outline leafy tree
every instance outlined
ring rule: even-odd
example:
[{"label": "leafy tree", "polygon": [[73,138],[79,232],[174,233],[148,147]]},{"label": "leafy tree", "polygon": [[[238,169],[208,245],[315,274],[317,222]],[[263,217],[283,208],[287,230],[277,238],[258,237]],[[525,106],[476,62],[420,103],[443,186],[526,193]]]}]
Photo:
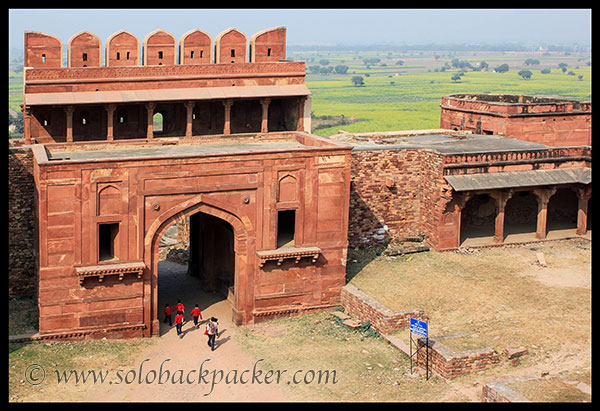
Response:
[{"label": "leafy tree", "polygon": [[454,74],[451,78],[451,80],[455,81],[456,82],[460,80],[461,78],[461,77],[460,73],[458,73]]},{"label": "leafy tree", "polygon": [[531,71],[527,70],[522,70],[517,73],[524,79],[529,79],[531,78],[533,73]]},{"label": "leafy tree", "polygon": [[508,64],[505,63],[495,68],[494,71],[498,73],[502,73],[507,72],[509,71],[509,67]]},{"label": "leafy tree", "polygon": [[319,64],[324,66],[329,65],[330,61],[329,63],[329,60],[325,59],[321,59],[319,62]]},{"label": "leafy tree", "polygon": [[351,79],[352,82],[354,86],[364,86],[364,81],[362,76],[353,76]]},{"label": "leafy tree", "polygon": [[541,69],[541,74],[549,74],[551,73],[551,69],[550,68],[546,68],[542,70]]},{"label": "leafy tree", "polygon": [[559,62],[558,67],[561,69],[563,73],[566,72],[566,67],[569,65],[566,63],[560,63]]},{"label": "leafy tree", "polygon": [[338,74],[346,74],[348,70],[348,66],[346,65],[336,65],[334,69],[335,73]]},{"label": "leafy tree", "polygon": [[525,60],[525,65],[529,66],[530,65],[538,65],[540,64],[539,60],[531,58],[529,58]]},{"label": "leafy tree", "polygon": [[315,65],[308,67],[310,71],[316,74],[318,74],[320,71],[320,66],[316,65]]}]

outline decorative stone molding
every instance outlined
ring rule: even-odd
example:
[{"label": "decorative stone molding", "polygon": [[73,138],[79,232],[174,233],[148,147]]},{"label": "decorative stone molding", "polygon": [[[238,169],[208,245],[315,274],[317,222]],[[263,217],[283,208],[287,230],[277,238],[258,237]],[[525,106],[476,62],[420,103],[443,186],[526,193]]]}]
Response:
[{"label": "decorative stone molding", "polygon": [[259,258],[259,268],[262,268],[269,260],[277,261],[277,265],[279,266],[287,259],[295,259],[295,263],[298,264],[303,257],[310,257],[312,264],[316,262],[321,252],[320,247],[304,247],[300,248],[290,248],[262,251],[258,251],[257,254]]},{"label": "decorative stone molding", "polygon": [[83,284],[84,279],[90,277],[98,277],[98,281],[102,282],[105,276],[110,275],[118,275],[119,282],[123,279],[124,275],[132,273],[137,274],[137,279],[141,278],[146,267],[146,265],[142,262],[131,262],[127,263],[123,263],[78,267],[76,267],[76,272],[79,278],[80,285]]}]

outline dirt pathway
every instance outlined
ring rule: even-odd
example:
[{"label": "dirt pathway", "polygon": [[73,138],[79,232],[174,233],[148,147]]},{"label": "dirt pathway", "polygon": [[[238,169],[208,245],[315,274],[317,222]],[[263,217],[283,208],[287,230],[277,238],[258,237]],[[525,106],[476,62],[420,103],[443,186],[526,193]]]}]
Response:
[{"label": "dirt pathway", "polygon": [[[175,328],[161,322],[161,336],[159,341],[133,359],[130,367],[122,367],[121,377],[112,372],[112,383],[95,386],[85,393],[85,401],[256,401],[291,401],[290,393],[285,390],[283,378],[277,386],[275,378],[269,384],[265,379],[266,374],[253,370],[260,368],[260,358],[252,358],[243,351],[236,341],[236,334],[241,332],[231,321],[231,305],[220,295],[200,292],[198,280],[185,274],[186,266],[161,260],[159,283],[159,305],[161,311],[167,301],[172,308],[180,298],[185,306],[187,322],[183,326],[184,337],[179,339]],[[210,351],[202,324],[197,330],[188,315],[197,302],[205,319],[213,316],[219,319],[220,333],[215,352]]]}]

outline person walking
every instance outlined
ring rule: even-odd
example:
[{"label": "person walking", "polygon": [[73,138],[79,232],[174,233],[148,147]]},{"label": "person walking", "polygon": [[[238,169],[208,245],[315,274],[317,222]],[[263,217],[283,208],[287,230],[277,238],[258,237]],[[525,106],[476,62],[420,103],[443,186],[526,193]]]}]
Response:
[{"label": "person walking", "polygon": [[202,320],[202,316],[201,311],[198,306],[198,304],[196,304],[194,308],[195,309],[192,309],[191,313],[194,323],[194,324],[197,329],[199,326],[198,319]]},{"label": "person walking", "polygon": [[[185,314],[185,308],[181,300],[178,300],[178,301],[175,307],[175,312],[177,313],[181,312],[181,314]],[[183,320],[183,323],[185,323],[185,317]]]},{"label": "person walking", "polygon": [[164,323],[169,322],[169,325],[171,328],[172,324],[172,320],[171,313],[172,311],[168,303],[167,303],[164,310],[165,314]]},{"label": "person walking", "polygon": [[218,336],[218,322],[217,318],[213,317],[211,317],[207,322],[206,327],[205,334],[208,335],[208,346],[211,347],[211,351],[214,351],[215,347],[215,340]]},{"label": "person walking", "polygon": [[177,312],[181,311],[183,315],[185,312],[185,308],[183,304],[182,305],[181,300],[178,300],[178,301],[175,307],[175,311]]},{"label": "person walking", "polygon": [[178,311],[176,316],[175,317],[175,323],[177,331],[177,334],[181,340],[182,336],[182,328],[184,317],[183,312],[179,311]]}]

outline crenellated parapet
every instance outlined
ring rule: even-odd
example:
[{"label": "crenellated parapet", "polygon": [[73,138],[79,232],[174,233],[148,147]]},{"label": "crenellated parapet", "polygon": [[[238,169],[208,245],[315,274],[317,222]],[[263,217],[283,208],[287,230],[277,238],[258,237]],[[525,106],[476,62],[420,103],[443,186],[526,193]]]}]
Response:
[{"label": "crenellated parapet", "polygon": [[[93,33],[82,31],[72,36],[67,42],[67,67],[121,67],[126,66],[185,65],[233,63],[272,62],[286,59],[286,27],[275,27],[256,32],[250,39],[240,30],[233,28],[226,29],[217,35],[214,41],[208,33],[198,29],[189,30],[178,40],[170,33],[161,29],[151,32],[141,41],[133,34],[125,30],[121,30],[110,35],[106,41],[104,50],[100,39]],[[63,42],[55,36],[37,31],[25,31],[25,67],[40,68],[63,68]],[[102,60],[102,51],[104,51],[104,64]]]}]

